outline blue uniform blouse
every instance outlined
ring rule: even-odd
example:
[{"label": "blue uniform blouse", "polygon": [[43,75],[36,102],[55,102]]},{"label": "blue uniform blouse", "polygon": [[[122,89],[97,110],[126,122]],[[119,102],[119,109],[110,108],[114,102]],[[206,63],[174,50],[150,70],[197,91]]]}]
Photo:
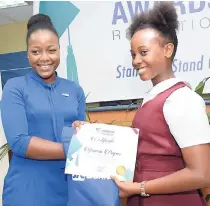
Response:
[{"label": "blue uniform blouse", "polygon": [[26,76],[18,77],[8,80],[3,90],[1,106],[1,114],[4,131],[9,145],[13,153],[8,172],[5,178],[3,194],[3,206],[66,206],[68,197],[67,188],[67,182],[64,174],[65,160],[33,160],[26,157],[26,151],[29,143],[32,136],[36,136],[48,140],[56,142],[61,142],[63,126],[71,125],[74,120],[85,120],[85,97],[82,88],[74,82],[58,77],[53,84],[46,84],[34,71],[30,71]]}]

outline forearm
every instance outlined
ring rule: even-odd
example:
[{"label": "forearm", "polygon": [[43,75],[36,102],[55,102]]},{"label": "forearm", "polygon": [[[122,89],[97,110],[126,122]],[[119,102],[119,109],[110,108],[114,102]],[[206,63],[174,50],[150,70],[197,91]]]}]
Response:
[{"label": "forearm", "polygon": [[[209,174],[208,177],[204,177],[206,176],[200,174],[199,172],[191,170],[187,168],[181,170],[167,176],[148,181],[147,180],[145,191],[146,189],[146,193],[151,194],[165,194],[182,192],[201,188],[206,187],[207,187],[210,181],[209,178]],[[136,193],[140,194],[139,193],[139,191],[137,187],[136,186]]]},{"label": "forearm", "polygon": [[60,159],[64,159],[65,157],[65,156],[62,145],[61,143],[54,142],[37,137],[35,137],[33,136],[30,141],[26,152],[26,157],[33,159],[40,160],[47,160]]}]

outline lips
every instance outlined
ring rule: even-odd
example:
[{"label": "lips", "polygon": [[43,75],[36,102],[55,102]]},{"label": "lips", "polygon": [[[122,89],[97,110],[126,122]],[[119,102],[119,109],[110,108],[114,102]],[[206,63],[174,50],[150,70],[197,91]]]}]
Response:
[{"label": "lips", "polygon": [[146,67],[142,67],[140,68],[136,68],[138,72],[139,75],[141,75],[146,71]]},{"label": "lips", "polygon": [[38,67],[43,71],[47,71],[51,69],[52,68],[52,64],[37,64]]}]

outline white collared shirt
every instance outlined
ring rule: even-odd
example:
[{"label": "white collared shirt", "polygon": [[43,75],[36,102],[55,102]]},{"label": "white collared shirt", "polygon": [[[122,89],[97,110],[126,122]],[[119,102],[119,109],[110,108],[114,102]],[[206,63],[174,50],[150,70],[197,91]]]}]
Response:
[{"label": "white collared shirt", "polygon": [[[167,99],[163,107],[163,111],[165,119],[169,127],[171,133],[174,137],[180,148],[184,148],[186,147],[193,146],[201,144],[210,143],[210,128],[208,120],[206,113],[206,108],[204,100],[201,97],[188,87],[187,86],[179,89],[173,92]],[[162,92],[179,82],[181,82],[181,80],[177,78],[171,78],[160,83],[154,86],[146,95],[143,101],[142,105],[146,102],[152,99],[157,95]]]}]

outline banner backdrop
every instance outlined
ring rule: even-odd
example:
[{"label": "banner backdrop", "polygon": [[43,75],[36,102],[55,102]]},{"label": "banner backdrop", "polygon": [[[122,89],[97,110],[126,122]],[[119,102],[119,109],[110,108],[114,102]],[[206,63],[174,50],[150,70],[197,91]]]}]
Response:
[{"label": "banner backdrop", "polygon": [[[95,1],[81,2],[61,2],[34,2],[34,14],[39,12],[49,14],[60,36],[61,56],[61,63],[58,69],[59,76],[78,81],[88,95],[87,102],[96,102],[118,100],[135,99],[142,98],[145,93],[152,87],[150,81],[145,82],[141,81],[135,70],[132,68],[130,52],[130,43],[126,36],[126,31],[130,24],[132,18],[136,14],[149,9],[153,6],[153,2],[146,1],[109,1],[99,2]],[[180,28],[178,34],[178,51],[173,63],[173,69],[176,76],[189,82],[194,88],[202,79],[210,75],[210,11],[210,2],[202,1],[178,1],[174,2],[179,16]],[[208,82],[204,92],[210,92],[210,85]]]}]

